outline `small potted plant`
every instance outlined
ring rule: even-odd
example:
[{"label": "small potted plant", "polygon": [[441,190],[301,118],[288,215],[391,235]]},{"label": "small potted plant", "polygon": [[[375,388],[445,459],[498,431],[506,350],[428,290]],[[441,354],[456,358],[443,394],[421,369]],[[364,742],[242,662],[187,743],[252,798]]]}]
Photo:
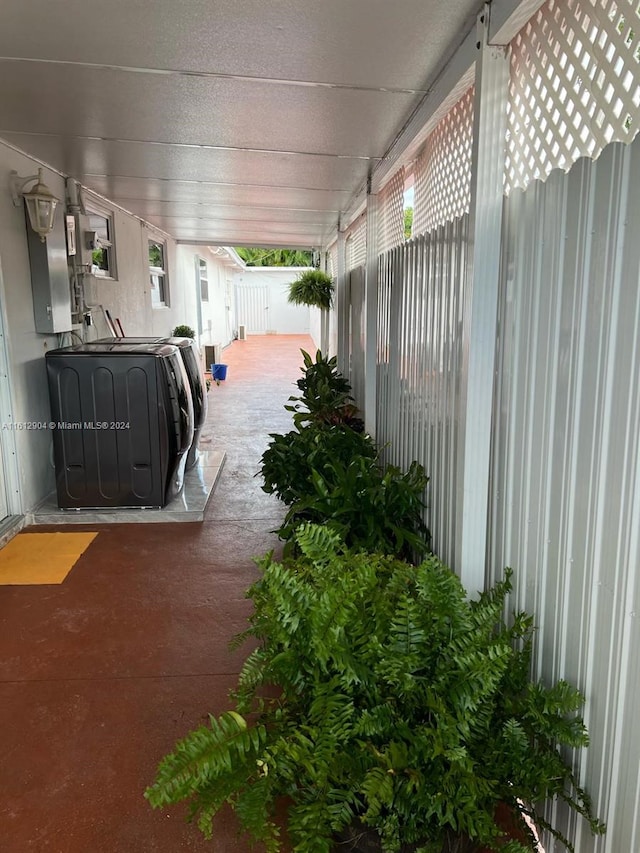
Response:
[{"label": "small potted plant", "polygon": [[182,324],[176,326],[173,331],[172,334],[173,337],[185,337],[195,339],[196,335],[193,329],[187,325]]},{"label": "small potted plant", "polygon": [[[587,732],[578,711],[583,698],[563,680],[550,687],[529,680],[532,618],[519,612],[507,624],[503,617],[510,575],[475,602],[469,602],[457,577],[434,556],[415,567],[388,555],[345,550],[338,537],[322,526],[306,525],[297,531],[300,557],[286,566],[268,556],[261,563],[262,577],[249,591],[256,608],[247,635],[260,643],[244,664],[235,694],[236,707],[188,735],[162,763],[146,796],[155,808],[186,799],[203,833],[211,838],[215,813],[228,801],[244,828],[272,853],[282,850],[275,806],[282,797],[288,802],[287,831],[297,853],[336,853],[343,850],[395,853],[478,853],[485,850],[519,853],[538,849],[527,817],[545,827],[571,850],[570,842],[542,818],[537,806],[558,798],[585,818],[594,834],[605,831],[559,749],[587,746]],[[499,806],[506,807],[516,830],[507,834],[496,816]]]}]

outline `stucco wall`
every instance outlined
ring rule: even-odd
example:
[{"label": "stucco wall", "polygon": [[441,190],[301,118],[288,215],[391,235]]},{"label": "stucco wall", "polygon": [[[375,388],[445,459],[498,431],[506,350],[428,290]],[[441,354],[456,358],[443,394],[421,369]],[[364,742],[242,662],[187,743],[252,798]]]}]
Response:
[{"label": "stucco wall", "polygon": [[[204,332],[199,343],[228,343],[232,338],[232,274],[227,255],[204,247],[178,246],[174,240],[105,200],[85,191],[86,208],[112,215],[117,273],[113,278],[83,276],[86,305],[101,305],[120,321],[126,335],[169,335],[177,324],[186,324],[197,329],[196,257],[206,258],[209,278],[209,302],[202,303]],[[14,465],[18,489],[9,508],[10,513],[19,514],[33,509],[54,487],[51,433],[46,429],[2,430],[2,423],[49,422],[50,414],[44,355],[47,350],[72,342],[67,336],[37,334],[35,330],[30,268],[23,208],[13,206],[8,184],[6,180],[0,183],[0,306],[7,351],[7,376],[0,388],[0,438],[10,457],[20,462]],[[157,239],[165,242],[168,283],[168,306],[153,307],[149,284],[148,239]],[[0,141],[0,173],[7,178],[12,169],[23,177],[37,172],[38,164]],[[96,324],[90,327],[77,327],[75,331],[90,340],[107,334],[101,309],[91,310]],[[62,176],[45,168],[44,180],[58,199],[65,199],[65,182]],[[90,252],[82,247],[84,227],[89,228],[88,221],[82,218],[78,241],[84,261],[90,261]],[[56,216],[56,227],[64,240],[64,205],[60,204]],[[10,449],[15,442],[15,455]]]},{"label": "stucco wall", "polygon": [[[51,437],[47,429],[24,429],[9,431],[1,428],[8,423],[20,424],[49,421],[49,407],[44,356],[46,350],[57,346],[57,337],[35,333],[30,269],[23,207],[14,207],[8,185],[9,172],[14,169],[21,177],[36,173],[39,164],[0,143],[0,173],[3,177],[0,187],[0,299],[8,359],[8,381],[11,397],[10,405],[0,412],[0,439],[6,447],[14,442],[18,463],[15,467],[19,485],[19,495],[13,494],[10,508],[15,514],[30,508],[54,487],[53,470],[49,462]],[[60,176],[45,169],[43,179],[56,196],[64,198],[64,181]],[[58,214],[57,227],[62,229],[62,219]]]},{"label": "stucco wall", "polygon": [[[244,270],[234,274],[233,281],[236,288],[264,286],[267,290],[268,319],[265,325],[265,331],[274,332],[280,334],[309,334],[311,329],[310,309],[305,306],[296,306],[288,303],[288,285],[301,270],[295,268],[248,267]],[[242,318],[238,318],[238,322],[243,322]]]},{"label": "stucco wall", "polygon": [[[177,249],[178,265],[178,276],[183,284],[184,302],[184,315],[193,319],[185,321],[197,331],[202,331],[199,335],[199,344],[204,345],[220,344],[225,347],[233,338],[234,321],[233,312],[233,266],[229,263],[225,252],[203,246],[179,245]],[[200,297],[199,280],[197,273],[198,258],[205,260],[207,267],[209,297],[207,301],[200,301],[201,316],[199,325],[198,318],[197,301]]]}]

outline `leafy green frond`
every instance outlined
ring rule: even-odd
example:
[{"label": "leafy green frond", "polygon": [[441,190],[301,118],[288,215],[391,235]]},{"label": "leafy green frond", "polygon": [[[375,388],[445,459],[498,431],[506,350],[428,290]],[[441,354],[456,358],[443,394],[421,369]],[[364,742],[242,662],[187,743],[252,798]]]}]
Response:
[{"label": "leafy green frond", "polygon": [[262,841],[265,845],[267,853],[275,853],[282,848],[279,842],[280,832],[278,826],[273,820],[273,781],[267,773],[259,777],[238,794],[234,802],[234,809],[244,830],[249,833],[257,840]]},{"label": "leafy green frond", "polygon": [[383,808],[390,807],[393,801],[394,787],[392,774],[381,767],[373,767],[368,772],[362,783],[361,790],[365,800],[366,808],[363,818],[365,822],[370,822],[379,815]]},{"label": "leafy green frond", "polygon": [[336,554],[342,545],[340,537],[323,526],[310,524],[303,524],[296,530],[296,540],[302,554],[317,565],[324,565]]},{"label": "leafy green frond", "polygon": [[243,717],[232,710],[216,718],[210,716],[210,727],[202,726],[177,743],[173,752],[165,757],[159,765],[155,782],[146,790],[145,795],[153,807],[161,807],[167,804],[178,802],[202,790],[232,771],[233,767],[239,765],[243,772],[249,767],[252,771],[255,758],[266,739],[266,730],[260,725],[249,728]]},{"label": "leafy green frond", "polygon": [[257,689],[264,684],[265,666],[269,661],[268,655],[263,647],[258,647],[251,652],[245,661],[240,672],[236,689],[230,694],[236,703],[238,712],[242,714],[249,713],[252,708],[252,704]]}]

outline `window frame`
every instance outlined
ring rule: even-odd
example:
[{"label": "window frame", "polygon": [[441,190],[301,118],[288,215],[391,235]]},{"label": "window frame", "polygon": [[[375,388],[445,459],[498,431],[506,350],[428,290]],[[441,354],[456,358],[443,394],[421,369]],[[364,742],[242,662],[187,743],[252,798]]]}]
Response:
[{"label": "window frame", "polygon": [[[148,237],[147,243],[148,253],[149,280],[151,300],[153,308],[164,308],[170,306],[168,285],[169,279],[167,268],[167,241],[159,238]],[[151,246],[156,246],[160,248],[162,256],[162,266],[154,266],[151,262],[150,254]],[[156,290],[153,280],[154,276],[158,279],[159,289],[162,298],[158,299],[153,297]]]},{"label": "window frame", "polygon": [[91,250],[88,245],[86,248],[91,252],[91,270],[93,275],[101,279],[118,281],[114,214],[110,210],[96,206],[92,205],[87,207],[86,214],[88,218],[89,232],[90,233],[99,231],[91,221],[92,218],[98,218],[104,221],[106,225],[107,237],[106,239],[99,233],[100,245],[100,250],[106,253],[107,261],[107,270],[99,267],[93,263],[93,252],[98,250]]},{"label": "window frame", "polygon": [[[206,259],[198,255],[198,269],[199,285],[200,301],[208,303],[209,301],[209,284],[208,267]],[[203,292],[203,284],[207,285],[206,286],[205,290],[206,294],[205,296]],[[204,269],[204,276],[203,273],[203,267]]]}]

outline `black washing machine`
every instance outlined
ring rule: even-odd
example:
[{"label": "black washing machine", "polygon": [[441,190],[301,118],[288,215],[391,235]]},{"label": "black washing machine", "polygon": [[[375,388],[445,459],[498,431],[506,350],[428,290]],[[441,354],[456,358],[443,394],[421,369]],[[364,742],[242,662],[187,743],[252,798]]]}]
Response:
[{"label": "black washing machine", "polygon": [[118,345],[166,343],[177,347],[183,360],[191,390],[194,413],[194,439],[187,456],[186,469],[190,469],[196,464],[198,457],[198,443],[207,413],[207,400],[205,380],[200,365],[198,348],[196,343],[193,339],[185,337],[125,337],[100,339],[94,343]]},{"label": "black washing machine", "polygon": [[187,454],[192,443],[194,418],[191,391],[183,360],[177,347],[165,344],[117,345],[93,343],[53,350],[46,354],[51,411],[58,503],[61,508],[161,507],[181,492],[183,485]]}]

